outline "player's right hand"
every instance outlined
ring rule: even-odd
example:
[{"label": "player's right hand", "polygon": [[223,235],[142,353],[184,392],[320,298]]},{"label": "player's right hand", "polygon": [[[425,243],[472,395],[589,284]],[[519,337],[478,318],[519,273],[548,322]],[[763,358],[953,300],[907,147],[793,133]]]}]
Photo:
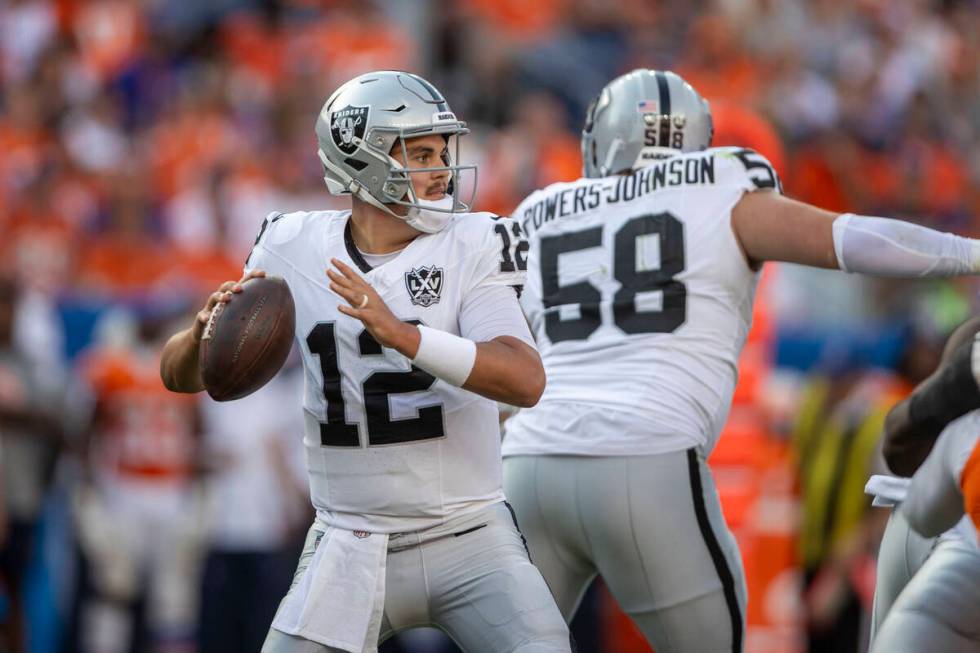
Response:
[{"label": "player's right hand", "polygon": [[235,294],[242,292],[242,284],[246,281],[253,278],[264,278],[266,274],[264,270],[252,270],[237,281],[227,281],[221,284],[217,290],[210,294],[203,309],[197,313],[191,332],[194,342],[200,342],[206,326],[215,307],[220,303],[228,303]]}]

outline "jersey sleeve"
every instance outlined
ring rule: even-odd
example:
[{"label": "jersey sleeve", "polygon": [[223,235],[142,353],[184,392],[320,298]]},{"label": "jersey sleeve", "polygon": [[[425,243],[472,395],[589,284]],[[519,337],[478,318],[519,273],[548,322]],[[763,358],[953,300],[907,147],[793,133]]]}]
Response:
[{"label": "jersey sleeve", "polygon": [[487,342],[501,336],[514,336],[536,349],[534,340],[515,292],[503,285],[490,285],[476,288],[470,291],[463,299],[459,315],[460,335],[476,342]]},{"label": "jersey sleeve", "polygon": [[264,219],[257,235],[251,251],[245,262],[244,271],[246,274],[254,270],[263,270],[268,271],[272,263],[268,248],[268,239],[267,235],[271,227],[284,217],[283,212],[272,212]]},{"label": "jersey sleeve", "polygon": [[764,156],[750,149],[744,148],[717,148],[715,158],[719,162],[718,171],[718,183],[731,186],[735,186],[746,192],[761,190],[773,190],[781,194],[783,193],[781,181],[774,167]]},{"label": "jersey sleeve", "polygon": [[519,224],[514,219],[486,214],[469,218],[480,223],[473,225],[476,229],[469,288],[498,285],[512,286],[520,289],[526,281],[527,255],[529,245]]},{"label": "jersey sleeve", "polygon": [[463,284],[459,322],[461,335],[479,342],[484,342],[503,335],[511,335],[533,345],[532,338],[518,300],[526,278],[528,243],[519,224],[514,220],[489,214],[467,216],[466,237],[470,244],[467,281]]}]

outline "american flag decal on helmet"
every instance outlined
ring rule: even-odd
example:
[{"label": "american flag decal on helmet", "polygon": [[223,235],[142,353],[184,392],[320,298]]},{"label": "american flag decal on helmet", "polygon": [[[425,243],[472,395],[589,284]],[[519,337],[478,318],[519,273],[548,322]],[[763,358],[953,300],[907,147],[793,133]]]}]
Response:
[{"label": "american flag decal on helmet", "polygon": [[657,100],[642,100],[638,102],[638,112],[643,114],[650,113],[659,113],[659,106]]}]

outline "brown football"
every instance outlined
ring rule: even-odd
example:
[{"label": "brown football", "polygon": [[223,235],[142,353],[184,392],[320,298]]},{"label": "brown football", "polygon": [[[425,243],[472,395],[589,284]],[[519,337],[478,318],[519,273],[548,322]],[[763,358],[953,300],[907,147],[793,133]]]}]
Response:
[{"label": "brown football", "polygon": [[246,396],[262,387],[280,370],[290,351],[295,329],[295,308],[291,292],[283,279],[278,277],[253,278],[245,282],[241,293],[235,294],[229,302],[217,304],[204,330],[199,351],[199,365],[202,378],[208,394],[216,401],[229,401]]}]

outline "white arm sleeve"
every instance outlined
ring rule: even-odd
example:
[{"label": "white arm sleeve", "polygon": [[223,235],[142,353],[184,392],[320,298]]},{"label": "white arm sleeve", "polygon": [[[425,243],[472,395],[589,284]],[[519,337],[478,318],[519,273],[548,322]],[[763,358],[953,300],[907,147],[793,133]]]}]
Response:
[{"label": "white arm sleeve", "polygon": [[980,241],[934,230],[900,220],[845,214],[836,217],[832,226],[834,246],[840,269],[847,272],[893,277],[947,277],[980,272]]},{"label": "white arm sleeve", "polygon": [[485,285],[474,289],[463,300],[459,316],[460,335],[476,342],[487,342],[499,336],[512,336],[521,340],[536,349],[534,340],[531,334],[514,288],[510,286],[500,285]]}]

